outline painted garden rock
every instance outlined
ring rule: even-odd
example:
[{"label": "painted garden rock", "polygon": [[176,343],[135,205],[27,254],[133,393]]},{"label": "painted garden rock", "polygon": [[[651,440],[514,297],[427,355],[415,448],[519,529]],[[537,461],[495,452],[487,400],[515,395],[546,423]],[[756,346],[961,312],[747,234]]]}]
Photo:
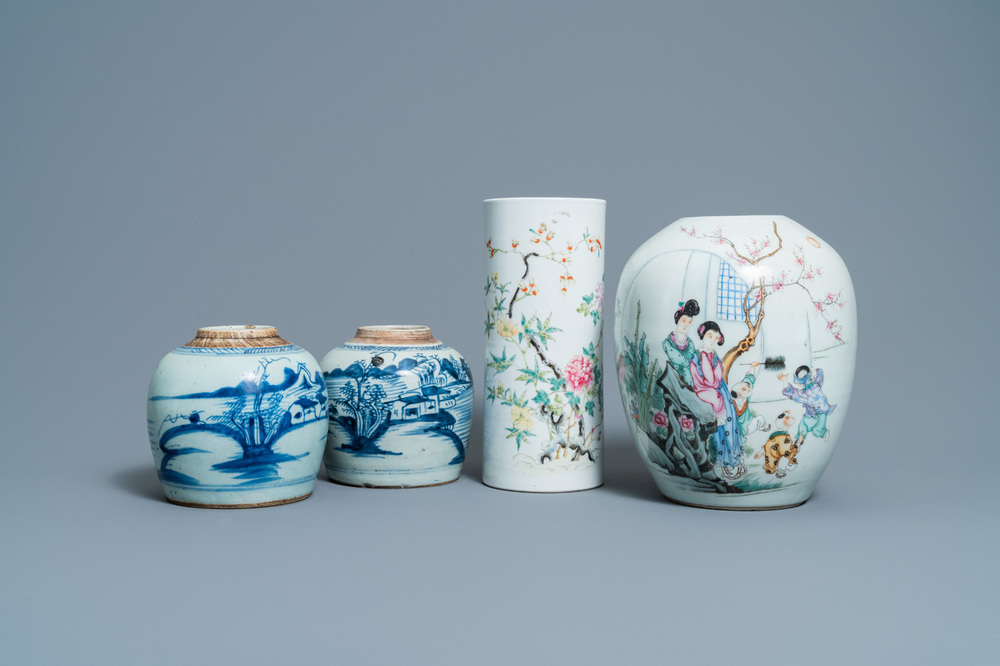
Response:
[{"label": "painted garden rock", "polygon": [[635,251],[623,271],[616,298],[615,347],[620,390],[628,424],[638,450],[661,492],[669,499],[685,504],[724,509],[765,509],[795,506],[807,500],[830,460],[846,416],[854,374],[857,335],[854,293],[847,269],[838,254],[820,238],[792,220],[781,216],[683,218],[661,231]]},{"label": "painted garden rock", "polygon": [[344,485],[383,488],[423,487],[451,483],[459,477],[467,451],[473,411],[473,385],[468,366],[460,354],[433,337],[427,326],[366,326],[358,329],[355,337],[327,354],[321,362],[328,394],[329,426],[324,462],[331,480]]},{"label": "painted garden rock", "polygon": [[150,382],[147,406],[147,421],[154,462],[167,499],[176,504],[205,507],[240,508],[275,505],[303,500],[312,493],[321,460],[327,427],[326,391],[319,365],[309,353],[279,337],[273,326],[219,326],[199,329],[194,340],[166,355],[159,363]]}]

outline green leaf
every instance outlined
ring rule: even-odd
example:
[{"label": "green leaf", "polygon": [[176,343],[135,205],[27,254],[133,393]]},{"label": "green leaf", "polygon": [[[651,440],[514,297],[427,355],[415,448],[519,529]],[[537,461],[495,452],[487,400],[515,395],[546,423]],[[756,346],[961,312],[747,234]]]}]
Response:
[{"label": "green leaf", "polygon": [[498,373],[503,372],[514,364],[515,360],[516,359],[507,357],[506,353],[506,349],[504,349],[501,357],[498,357],[491,353],[490,354],[492,360],[486,366]]}]

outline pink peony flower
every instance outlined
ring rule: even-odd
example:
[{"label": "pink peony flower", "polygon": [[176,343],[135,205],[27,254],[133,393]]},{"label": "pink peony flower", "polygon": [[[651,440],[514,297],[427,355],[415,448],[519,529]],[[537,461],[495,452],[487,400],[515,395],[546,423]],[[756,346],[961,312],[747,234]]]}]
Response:
[{"label": "pink peony flower", "polygon": [[661,410],[657,410],[659,411],[654,412],[652,418],[652,422],[656,427],[661,428],[666,428],[669,422],[667,415]]},{"label": "pink peony flower", "polygon": [[694,420],[687,416],[681,416],[679,420],[681,427],[683,431],[688,432],[692,431],[694,427]]},{"label": "pink peony flower", "polygon": [[573,391],[580,391],[590,387],[593,383],[595,378],[593,365],[589,357],[582,355],[577,355],[570,359],[564,368],[564,376],[568,384]]}]

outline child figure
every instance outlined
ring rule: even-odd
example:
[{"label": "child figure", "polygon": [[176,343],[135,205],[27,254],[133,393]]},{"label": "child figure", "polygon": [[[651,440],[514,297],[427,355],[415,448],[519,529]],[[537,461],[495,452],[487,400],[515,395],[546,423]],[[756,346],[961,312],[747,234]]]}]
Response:
[{"label": "child figure", "polygon": [[[796,419],[786,410],[777,417],[775,426],[776,430],[768,439],[762,448],[754,455],[754,459],[765,458],[763,471],[768,474],[773,474],[778,478],[783,478],[786,474],[797,466],[796,456],[799,450],[799,442],[793,442],[789,432]],[[779,465],[784,460],[788,461],[783,469]]]},{"label": "child figure", "polygon": [[750,371],[744,375],[743,379],[732,386],[730,391],[737,417],[739,429],[744,440],[749,433],[758,430],[768,432],[771,426],[749,406],[749,398],[752,393],[756,378],[756,372],[760,362],[752,362]]},{"label": "child figure", "polygon": [[[827,428],[827,417],[837,406],[831,405],[822,390],[824,379],[823,369],[818,368],[811,370],[806,364],[796,368],[793,381],[784,387],[782,394],[805,407],[805,413],[800,423],[797,433],[796,444],[800,446],[804,443],[807,432],[816,437],[826,439],[829,435]],[[788,378],[787,373],[778,374],[778,379],[784,383]]]}]

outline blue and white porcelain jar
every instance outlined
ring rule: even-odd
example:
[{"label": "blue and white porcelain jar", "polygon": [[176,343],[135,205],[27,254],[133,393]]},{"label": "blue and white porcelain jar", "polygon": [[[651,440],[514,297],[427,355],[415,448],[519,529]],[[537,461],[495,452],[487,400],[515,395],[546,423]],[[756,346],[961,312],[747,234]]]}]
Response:
[{"label": "blue and white porcelain jar", "polygon": [[183,505],[220,508],[245,508],[283,504],[306,499],[313,490],[326,437],[327,423],[326,389],[318,363],[307,351],[282,339],[273,326],[218,326],[199,329],[194,340],[166,355],[157,366],[150,383],[147,406],[149,438],[158,474],[168,501]]},{"label": "blue and white porcelain jar", "polygon": [[324,461],[331,480],[344,485],[383,488],[423,487],[451,483],[459,477],[467,451],[473,411],[473,384],[467,363],[458,352],[435,339],[427,326],[366,326],[358,329],[355,337],[327,354],[321,362],[329,397],[329,431]]}]

